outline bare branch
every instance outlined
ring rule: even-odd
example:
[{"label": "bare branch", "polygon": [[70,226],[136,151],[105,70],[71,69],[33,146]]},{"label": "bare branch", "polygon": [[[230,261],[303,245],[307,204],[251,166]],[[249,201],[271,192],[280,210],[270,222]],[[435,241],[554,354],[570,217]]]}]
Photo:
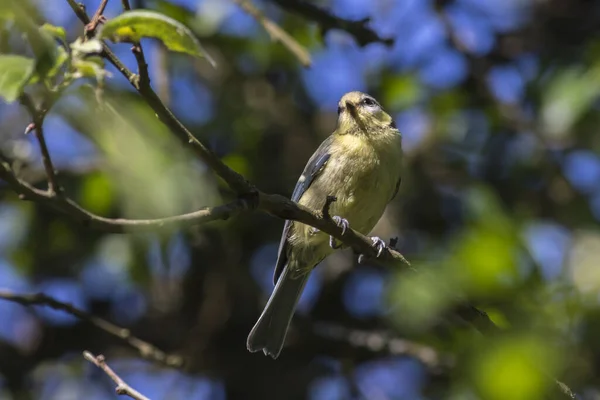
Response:
[{"label": "bare branch", "polygon": [[20,304],[27,307],[36,306],[45,306],[65,312],[91,324],[103,331],[124,341],[130,346],[138,351],[143,358],[166,365],[170,367],[178,367],[182,365],[183,361],[182,357],[175,355],[169,355],[149,343],[142,340],[132,335],[129,329],[123,328],[103,319],[93,315],[70,304],[62,302],[42,293],[28,294],[17,294],[5,289],[0,289],[0,298],[9,301]]},{"label": "bare branch", "polygon": [[274,3],[287,10],[302,16],[317,23],[325,32],[331,29],[338,29],[346,31],[354,37],[359,45],[364,46],[368,44],[378,42],[390,45],[394,44],[394,39],[388,38],[382,38],[372,29],[367,25],[370,19],[365,19],[357,21],[351,21],[332,15],[324,9],[316,5],[304,0],[273,0]]},{"label": "bare branch", "polygon": [[[53,197],[60,192],[60,188],[57,183],[55,170],[45,138],[43,128],[43,124],[49,105],[45,106],[40,110],[36,108],[31,98],[27,94],[23,94],[20,99],[21,103],[26,107],[33,121],[32,123],[28,125],[26,132],[33,130],[36,138],[39,144],[43,163],[47,178],[48,184],[47,196]],[[53,103],[55,99],[51,99],[50,102]]]},{"label": "bare branch", "polygon": [[48,195],[53,198],[60,190],[56,180],[55,170],[53,164],[45,139],[43,128],[43,124],[36,124],[34,131],[35,136],[39,144],[42,157],[43,164],[47,175],[48,183]]},{"label": "bare branch", "polygon": [[103,13],[108,2],[108,0],[102,0],[99,6],[94,15],[89,23],[85,25],[84,30],[86,37],[91,37],[94,35],[97,28],[99,24],[103,23],[105,20]]},{"label": "bare branch", "polygon": [[67,1],[69,5],[77,16],[83,23],[85,25],[89,24],[90,20],[85,11],[85,9],[84,5],[76,3],[74,0],[65,0]]},{"label": "bare branch", "polygon": [[449,368],[454,366],[456,361],[451,355],[440,353],[434,348],[402,338],[396,337],[385,331],[367,331],[351,329],[336,324],[326,323],[315,323],[313,327],[313,331],[316,335],[325,339],[348,343],[353,347],[367,350],[374,353],[381,353],[393,355],[406,355],[415,358],[435,372],[440,370]]},{"label": "bare branch", "polygon": [[81,223],[93,228],[112,233],[143,232],[167,229],[182,228],[206,223],[217,220],[224,220],[252,207],[252,202],[245,198],[240,198],[234,201],[220,206],[204,208],[190,213],[170,217],[154,219],[130,219],[118,218],[112,219],[99,216],[86,210],[69,198],[64,196],[54,196],[47,192],[40,190],[17,178],[7,162],[1,162],[0,167],[0,178],[8,183],[21,199],[48,205],[68,215]]},{"label": "bare branch", "polygon": [[[132,52],[136,60],[138,66],[139,86],[150,86],[150,79],[148,69],[148,65],[146,61],[143,49],[140,42],[135,42],[131,49]],[[128,11],[132,10],[130,5],[129,0],[121,0],[124,11]]]},{"label": "bare branch", "polygon": [[297,221],[316,228],[332,236],[355,250],[356,253],[364,255],[385,264],[410,266],[410,263],[398,252],[388,247],[377,258],[377,250],[374,246],[370,238],[352,229],[346,229],[344,233],[343,228],[338,226],[333,220],[324,218],[315,212],[288,199],[283,196],[259,192],[259,200],[258,209],[280,218]]},{"label": "bare branch", "polygon": [[83,357],[101,369],[114,381],[116,385],[115,392],[119,395],[124,395],[136,400],[150,400],[149,398],[143,395],[136,390],[131,387],[110,368],[106,362],[103,355],[94,356],[91,352],[87,351],[83,351]]},{"label": "bare branch", "polygon": [[272,40],[281,42],[299,61],[304,67],[310,67],[311,63],[311,58],[309,52],[291,36],[277,24],[268,18],[249,0],[234,0],[240,7],[260,23],[270,36]]}]

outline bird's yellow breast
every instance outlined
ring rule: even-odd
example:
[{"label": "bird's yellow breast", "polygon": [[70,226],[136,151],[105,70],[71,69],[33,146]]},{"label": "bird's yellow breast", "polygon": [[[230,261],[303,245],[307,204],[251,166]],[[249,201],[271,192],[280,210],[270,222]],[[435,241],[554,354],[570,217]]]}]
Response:
[{"label": "bird's yellow breast", "polygon": [[[374,139],[352,135],[341,135],[334,141],[330,150],[331,156],[324,169],[300,199],[299,203],[316,211],[321,211],[327,196],[332,195],[338,199],[330,207],[330,215],[336,215],[348,220],[350,227],[364,234],[368,234],[380,218],[384,211],[394,192],[401,173],[402,153],[399,134],[394,132]],[[324,246],[327,242],[327,234],[310,235],[310,227],[302,225],[295,228],[297,243],[301,246]]]}]

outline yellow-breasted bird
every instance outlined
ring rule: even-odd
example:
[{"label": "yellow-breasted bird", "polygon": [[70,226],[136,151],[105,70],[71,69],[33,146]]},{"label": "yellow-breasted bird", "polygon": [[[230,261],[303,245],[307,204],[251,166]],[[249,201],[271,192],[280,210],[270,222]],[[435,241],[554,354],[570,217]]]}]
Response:
[{"label": "yellow-breasted bird", "polygon": [[[294,189],[292,200],[315,211],[321,211],[328,196],[335,196],[336,200],[329,207],[334,220],[344,230],[350,227],[364,234],[368,234],[381,217],[388,202],[394,198],[400,185],[402,157],[401,136],[392,119],[372,96],[356,91],[345,94],[339,102],[337,128],[319,147],[309,160]],[[274,358],[278,357],[284,344],[286,333],[298,301],[312,269],[338,247],[333,239],[312,227],[296,222],[286,220],[279,248],[274,277],[275,288],[260,317],[248,336],[247,347],[250,352],[262,351]],[[381,239],[372,237],[374,245],[381,252],[386,244]]]}]

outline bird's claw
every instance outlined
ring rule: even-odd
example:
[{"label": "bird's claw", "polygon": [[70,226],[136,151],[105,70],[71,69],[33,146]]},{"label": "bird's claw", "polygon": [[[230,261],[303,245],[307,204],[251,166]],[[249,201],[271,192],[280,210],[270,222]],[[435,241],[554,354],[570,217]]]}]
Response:
[{"label": "bird's claw", "polygon": [[332,219],[336,224],[336,225],[342,229],[342,235],[345,234],[346,230],[349,228],[349,224],[348,220],[345,219],[338,216],[333,216]]},{"label": "bird's claw", "polygon": [[377,257],[380,257],[383,252],[386,248],[386,244],[384,240],[376,236],[372,237],[371,236],[371,240],[373,244],[373,245],[377,250]]},{"label": "bird's claw", "polygon": [[[338,216],[333,216],[332,219],[336,224],[336,225],[342,229],[342,235],[345,234],[346,230],[349,229],[349,222],[345,219]],[[332,249],[338,249],[343,246],[341,245],[343,244],[337,244],[334,237],[330,235],[329,244]]]},{"label": "bird's claw", "polygon": [[[383,252],[387,247],[385,241],[382,239],[376,236],[370,238],[374,247],[377,251],[376,257],[380,257]],[[364,254],[360,254],[358,258],[358,264],[362,264],[365,258]]]}]

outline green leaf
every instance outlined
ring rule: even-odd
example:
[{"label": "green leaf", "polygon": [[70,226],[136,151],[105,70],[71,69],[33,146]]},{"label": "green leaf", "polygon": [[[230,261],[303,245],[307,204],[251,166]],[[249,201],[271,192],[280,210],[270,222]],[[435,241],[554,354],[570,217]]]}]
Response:
[{"label": "green leaf", "polygon": [[104,69],[104,65],[103,60],[99,57],[90,57],[84,60],[78,59],[74,59],[72,63],[73,68],[75,69],[75,73],[73,74],[73,78],[78,79],[76,78],[89,77],[94,78],[99,81],[103,80],[105,76],[109,76],[109,73]]},{"label": "green leaf", "polygon": [[0,55],[0,97],[4,98],[9,103],[14,102],[22,94],[24,86],[29,80],[33,72],[35,60],[26,57],[15,55]]},{"label": "green leaf", "polygon": [[471,378],[481,398],[492,400],[527,400],[548,398],[547,393],[553,383],[548,377],[552,375],[560,363],[560,355],[555,346],[540,336],[527,336],[523,335],[504,339],[499,339],[475,354],[470,370]]},{"label": "green leaf", "polygon": [[25,34],[36,60],[35,66],[35,70],[40,80],[44,80],[49,72],[53,69],[56,64],[59,54],[57,48],[57,44],[52,34],[48,33],[47,29],[38,26],[34,15],[26,2],[16,0],[8,1],[4,0],[0,0],[0,3],[4,3],[9,6],[7,11],[4,7],[0,7],[0,12],[9,11],[17,29]]},{"label": "green leaf", "polygon": [[58,56],[58,47],[53,37],[45,30],[36,26],[28,19],[22,18],[21,23],[36,59],[35,71],[42,80],[47,76],[48,72],[52,70],[56,63]]},{"label": "green leaf", "polygon": [[156,12],[144,10],[135,10],[126,12],[113,19],[108,21],[103,27],[99,35],[99,38],[109,39],[115,42],[136,42],[145,37],[155,38],[161,40],[168,49],[178,52],[186,53],[196,57],[205,57],[215,67],[215,62],[205,51],[191,31],[181,23],[171,18]]},{"label": "green leaf", "polygon": [[41,29],[54,37],[60,40],[64,43],[66,43],[66,32],[64,28],[45,23],[46,24],[42,25]]},{"label": "green leaf", "polygon": [[594,102],[598,97],[600,89],[600,62],[589,69],[573,68],[559,71],[545,86],[541,112],[541,117],[543,124],[542,135],[552,139],[563,139],[571,134],[571,129],[586,112],[590,111]]},{"label": "green leaf", "polygon": [[110,210],[113,204],[114,196],[114,188],[107,176],[101,173],[95,173],[87,176],[80,189],[80,197],[82,206],[91,211],[100,214],[107,214]]},{"label": "green leaf", "polygon": [[55,60],[55,63],[50,70],[46,73],[46,78],[52,78],[57,75],[61,67],[65,64],[69,57],[69,56],[65,49],[61,47],[57,47],[57,56]]}]

